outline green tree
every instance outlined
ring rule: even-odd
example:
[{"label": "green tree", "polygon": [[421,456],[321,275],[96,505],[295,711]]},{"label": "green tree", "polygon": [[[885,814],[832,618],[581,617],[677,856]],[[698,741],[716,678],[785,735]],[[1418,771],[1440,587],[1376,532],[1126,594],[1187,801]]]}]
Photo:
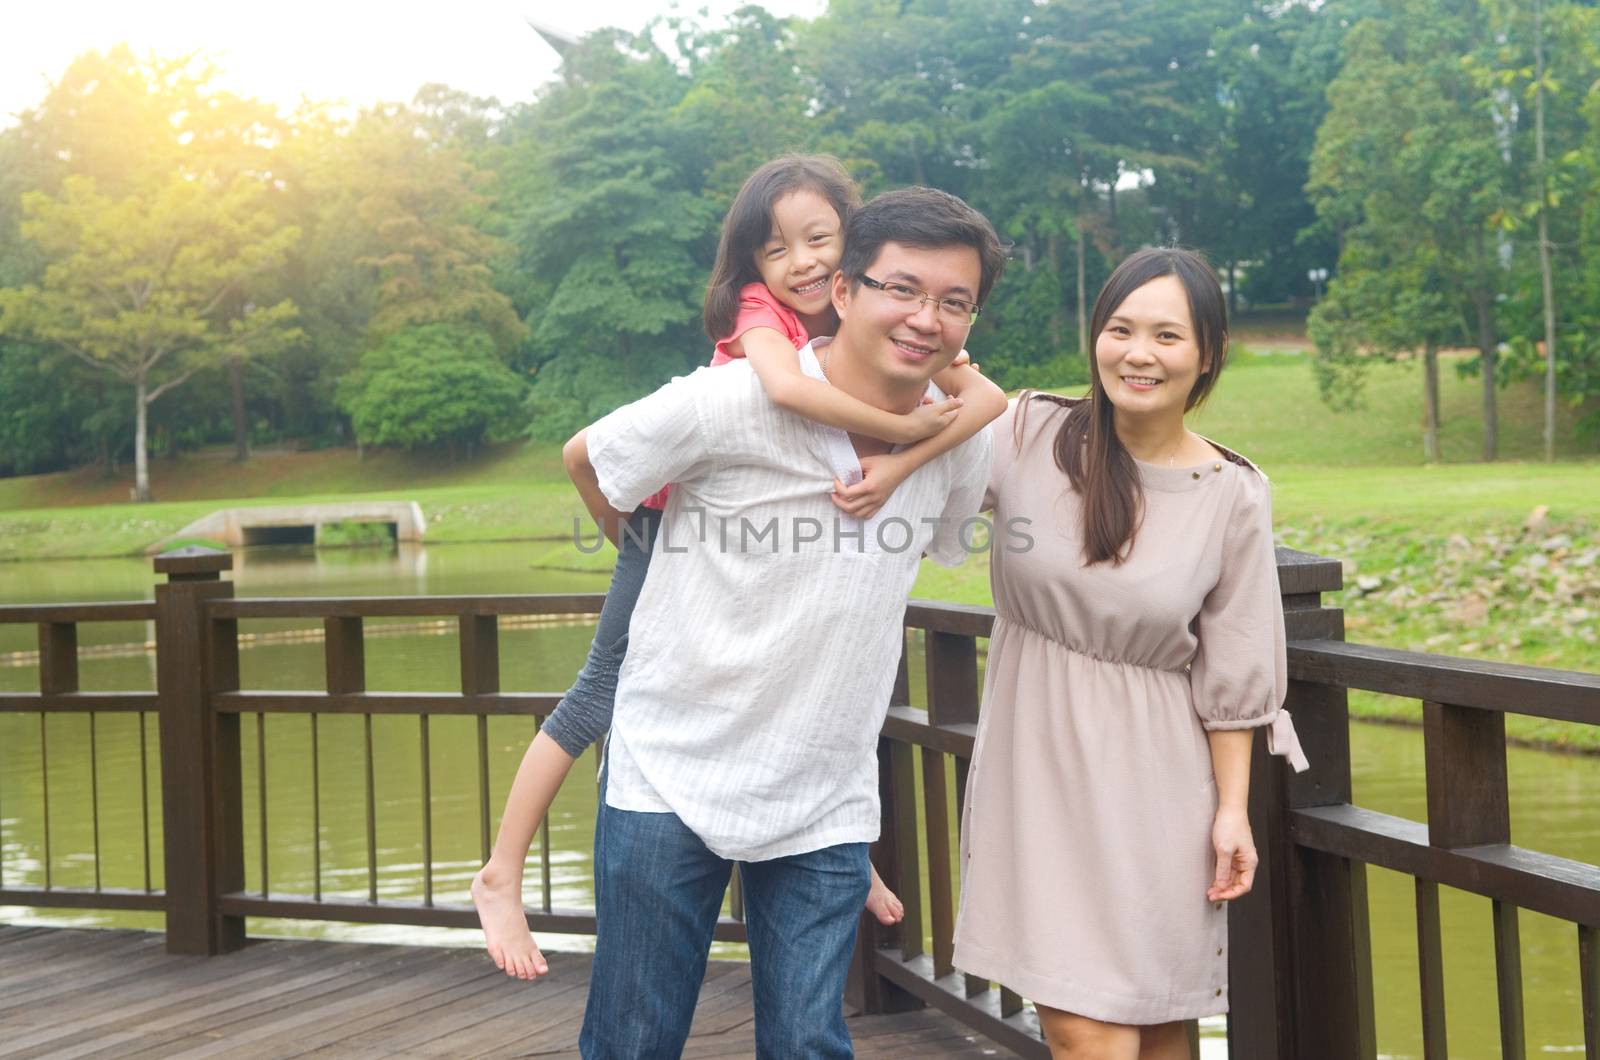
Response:
[{"label": "green tree", "polygon": [[0,330],[66,352],[90,368],[112,374],[133,389],[136,500],[150,500],[146,423],[150,404],[201,370],[280,338],[291,325],[295,307],[286,301],[229,319],[221,312],[231,296],[245,287],[252,277],[281,263],[298,232],[279,226],[262,204],[264,191],[257,182],[242,176],[226,187],[213,187],[178,173],[152,193],[115,197],[102,194],[89,177],[67,177],[58,196],[35,191],[24,197],[23,235],[38,244],[49,260],[41,282],[0,290]]},{"label": "green tree", "polygon": [[515,186],[505,196],[514,206],[513,237],[524,282],[519,294],[533,331],[532,431],[539,437],[560,437],[706,359],[709,344],[699,325],[705,282],[724,206],[702,196],[702,175],[677,113],[691,82],[650,39],[606,32],[591,35],[565,59],[561,81],[513,119],[505,167]]},{"label": "green tree", "polygon": [[525,391],[525,384],[498,359],[492,337],[484,331],[451,324],[431,324],[391,333],[362,357],[359,369],[340,382],[340,398],[362,444],[393,445],[411,449],[446,446],[453,458],[461,446],[468,451],[483,441],[515,429]]},{"label": "green tree", "polygon": [[[1383,19],[1368,19],[1352,28],[1346,40],[1346,64],[1329,88],[1330,111],[1318,132],[1308,188],[1322,218],[1344,238],[1340,273],[1360,270],[1367,261],[1382,262],[1361,248],[1399,243],[1426,248],[1431,268],[1407,273],[1416,278],[1428,277],[1451,298],[1463,335],[1471,335],[1477,347],[1483,398],[1483,456],[1492,461],[1497,455],[1496,364],[1502,335],[1497,306],[1510,281],[1503,257],[1510,248],[1496,222],[1508,200],[1504,117],[1471,77],[1461,58],[1484,45],[1482,10],[1472,2],[1441,4],[1402,0]],[[1424,348],[1428,337],[1420,331],[1411,339],[1411,349]]]}]

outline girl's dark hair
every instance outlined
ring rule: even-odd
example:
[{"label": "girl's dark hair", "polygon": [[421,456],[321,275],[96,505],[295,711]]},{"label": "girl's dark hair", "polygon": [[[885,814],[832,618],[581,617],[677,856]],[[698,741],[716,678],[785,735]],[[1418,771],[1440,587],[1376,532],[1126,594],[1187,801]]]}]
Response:
[{"label": "girl's dark hair", "polygon": [[1226,304],[1216,275],[1200,253],[1182,248],[1150,248],[1134,253],[1116,268],[1099,294],[1091,316],[1090,341],[1091,387],[1086,398],[1072,399],[1030,392],[1023,397],[1050,400],[1069,408],[1054,441],[1054,459],[1082,500],[1085,563],[1108,562],[1120,566],[1131,550],[1143,513],[1139,474],[1136,464],[1115,433],[1115,409],[1102,383],[1094,348],[1109,319],[1133,291],[1162,276],[1176,276],[1186,290],[1202,370],[1185,401],[1185,412],[1196,407],[1209,395],[1225,364],[1227,344]]},{"label": "girl's dark hair", "polygon": [[720,341],[732,332],[739,310],[739,292],[746,284],[762,281],[755,265],[755,255],[773,232],[772,210],[777,202],[795,191],[810,190],[825,198],[840,217],[839,239],[852,214],[861,204],[859,190],[839,160],[828,154],[785,154],[758,167],[739,190],[725,218],[703,308],[703,324],[712,341]]}]

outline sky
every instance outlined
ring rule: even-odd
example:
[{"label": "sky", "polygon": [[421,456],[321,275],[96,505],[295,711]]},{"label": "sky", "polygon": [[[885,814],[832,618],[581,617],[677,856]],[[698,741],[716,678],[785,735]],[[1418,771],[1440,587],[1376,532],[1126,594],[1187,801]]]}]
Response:
[{"label": "sky", "polygon": [[[7,31],[0,35],[0,126],[13,124],[16,113],[37,104],[75,55],[125,42],[141,55],[153,51],[165,57],[203,51],[223,70],[218,85],[292,109],[301,98],[364,105],[379,101],[408,101],[421,84],[433,82],[506,102],[527,99],[558,70],[558,56],[528,25],[529,18],[576,36],[607,25],[637,30],[651,17],[669,9],[663,0],[588,0],[582,3],[554,3],[549,0],[277,0],[270,4],[244,4],[234,0],[56,0],[7,17]],[[676,10],[721,19],[748,0],[681,0]],[[761,0],[775,14],[813,16],[824,10],[826,0]]]}]

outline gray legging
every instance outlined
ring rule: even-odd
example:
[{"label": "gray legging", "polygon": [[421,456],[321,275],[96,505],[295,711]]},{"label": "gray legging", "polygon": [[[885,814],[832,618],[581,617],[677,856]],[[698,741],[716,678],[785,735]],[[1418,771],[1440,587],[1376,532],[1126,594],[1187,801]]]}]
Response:
[{"label": "gray legging", "polygon": [[542,730],[575,759],[609,729],[613,714],[619,674],[627,649],[630,621],[649,567],[662,512],[642,506],[631,515],[621,537],[618,556],[587,659],[571,688],[543,724]]}]

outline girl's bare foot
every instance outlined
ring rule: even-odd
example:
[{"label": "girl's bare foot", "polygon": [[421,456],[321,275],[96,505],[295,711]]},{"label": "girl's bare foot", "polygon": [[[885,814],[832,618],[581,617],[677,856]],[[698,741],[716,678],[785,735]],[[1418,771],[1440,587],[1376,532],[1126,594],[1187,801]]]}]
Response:
[{"label": "girl's bare foot", "polygon": [[880,923],[887,926],[898,923],[904,918],[904,908],[902,902],[886,885],[874,868],[872,875],[872,885],[866,901],[866,909],[874,915]]},{"label": "girl's bare foot", "polygon": [[521,900],[520,878],[509,879],[496,872],[491,863],[479,871],[471,882],[470,893],[484,931],[488,951],[497,966],[511,977],[528,980],[547,974],[548,964],[535,943],[527,924]]}]

